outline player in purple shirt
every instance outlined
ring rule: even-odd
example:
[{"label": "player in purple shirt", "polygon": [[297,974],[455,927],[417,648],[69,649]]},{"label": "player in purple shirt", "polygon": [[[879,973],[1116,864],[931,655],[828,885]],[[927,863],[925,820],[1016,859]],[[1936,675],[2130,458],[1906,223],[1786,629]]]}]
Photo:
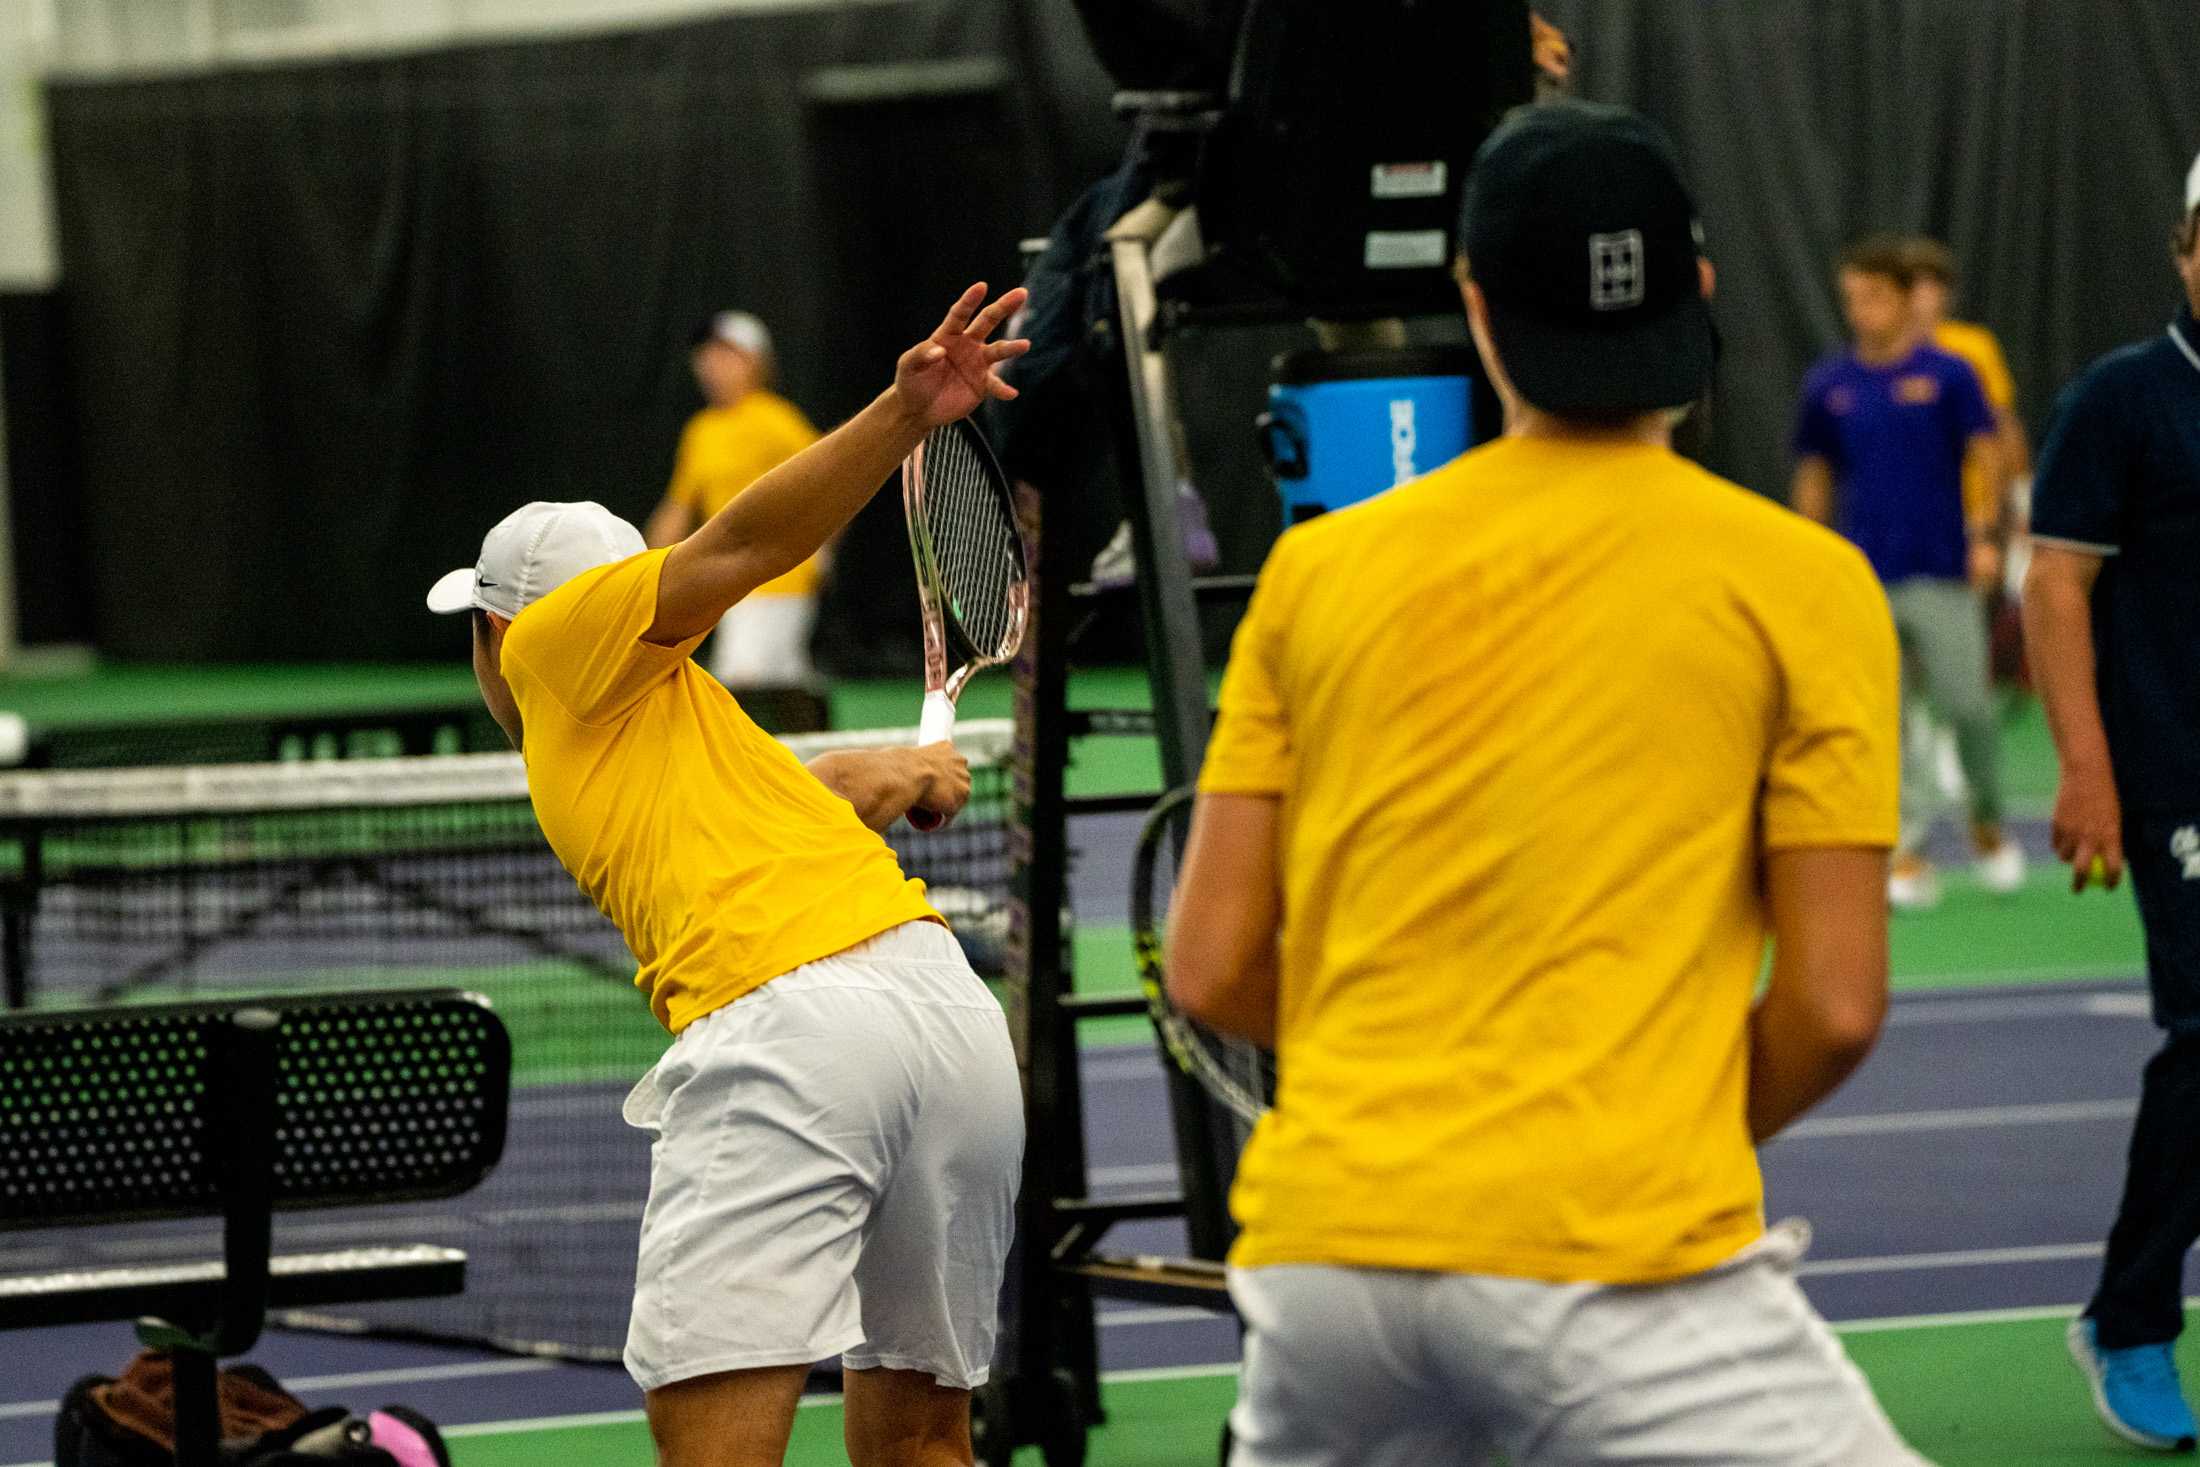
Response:
[{"label": "player in purple shirt", "polygon": [[[1792,500],[1795,509],[1836,528],[1866,553],[1887,591],[1904,648],[1906,702],[1918,698],[1953,729],[1969,795],[1970,832],[1982,882],[1994,891],[2012,891],[2024,881],[2023,851],[2001,828],[1998,726],[1989,681],[1988,639],[1980,595],[2000,579],[1996,505],[1965,503],[1965,480],[1991,485],[1998,424],[1971,366],[1917,336],[1910,302],[1915,267],[1901,240],[1888,236],[1863,240],[1842,254],[1838,283],[1854,345],[1818,363],[1804,383],[1793,444],[1798,461]],[[1903,779],[1903,837],[1892,867],[1889,896],[1898,908],[1925,908],[1939,901],[1938,879],[1922,850],[1934,817],[1930,738],[1910,737]],[[1918,733],[1919,719],[1906,715],[1906,728]]]}]

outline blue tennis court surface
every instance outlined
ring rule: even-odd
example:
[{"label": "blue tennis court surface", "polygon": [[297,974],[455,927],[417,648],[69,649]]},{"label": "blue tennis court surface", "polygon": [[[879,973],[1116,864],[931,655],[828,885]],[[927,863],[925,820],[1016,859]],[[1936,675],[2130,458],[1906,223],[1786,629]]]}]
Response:
[{"label": "blue tennis court surface", "polygon": [[[2072,1304],[2087,1297],[2118,1184],[2139,1069],[2155,1042],[2141,985],[2133,979],[1936,992],[1899,998],[1879,1051],[1838,1098],[1764,1153],[1772,1214],[1809,1217],[1817,1242],[1802,1270],[1806,1289],[1833,1320],[1849,1321]],[[539,1421],[635,1410],[639,1396],[619,1368],[566,1365],[451,1349],[296,1333],[272,1333],[252,1355],[309,1399],[367,1406],[400,1399],[449,1424]],[[1097,1194],[1150,1190],[1174,1179],[1158,1062],[1149,1044],[1086,1051],[1087,1128]],[[117,1368],[134,1349],[127,1326],[99,1326],[0,1336],[0,1464],[43,1462],[49,1457],[52,1404],[78,1374]],[[1235,1359],[1234,1327],[1192,1309],[1109,1304],[1102,1316],[1102,1364],[1111,1372],[1221,1363]],[[578,1088],[561,1109],[569,1125],[622,1129],[610,1087]],[[634,1219],[572,1218],[535,1224],[587,1229],[593,1247],[632,1250]],[[1169,1251],[1182,1241],[1172,1225],[1136,1224],[1118,1237],[1124,1250]],[[536,1090],[532,1104],[558,1099]]]}]

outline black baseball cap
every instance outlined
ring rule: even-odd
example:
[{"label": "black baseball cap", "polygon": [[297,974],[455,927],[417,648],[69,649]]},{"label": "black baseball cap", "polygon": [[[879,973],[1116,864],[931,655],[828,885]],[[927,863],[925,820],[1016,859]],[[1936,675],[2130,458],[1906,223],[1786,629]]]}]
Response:
[{"label": "black baseball cap", "polygon": [[1622,107],[1559,100],[1518,110],[1494,131],[1478,152],[1464,195],[1459,236],[1473,278],[1486,296],[1492,333],[1509,377],[1523,397],[1548,413],[1647,411],[1693,403],[1709,385],[1719,344],[1698,275],[1703,234],[1671,140],[1650,121]]}]

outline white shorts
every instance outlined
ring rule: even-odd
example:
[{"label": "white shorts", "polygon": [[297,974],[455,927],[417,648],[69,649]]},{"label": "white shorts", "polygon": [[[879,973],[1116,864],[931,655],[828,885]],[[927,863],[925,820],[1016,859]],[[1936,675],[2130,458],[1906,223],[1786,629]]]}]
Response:
[{"label": "white shorts", "polygon": [[1024,1141],[1020,1082],[1003,1013],[943,926],[923,921],[904,924],[841,953],[797,969],[688,1025],[626,1100],[625,1119],[652,1135],[652,1184],[641,1232],[637,1290],[624,1360],[643,1390],[722,1371],[843,1359],[845,1368],[925,1371],[947,1387],[972,1388],[988,1378]]},{"label": "white shorts", "polygon": [[1555,1284],[1501,1277],[1306,1266],[1276,1266],[1231,1272],[1230,1290],[1248,1327],[1230,1467],[1480,1467],[1504,1456],[1514,1467],[1617,1463],[1685,1463],[1710,1467],[1919,1467],[1831,1332],[1802,1295],[1791,1273],[1808,1241],[1807,1227],[1784,1223],[1731,1262],[1704,1274],[1656,1287]]},{"label": "white shorts", "polygon": [[817,598],[806,595],[752,595],[728,609],[712,639],[707,656],[710,673],[728,688],[808,685],[817,678],[807,643],[816,618]]}]

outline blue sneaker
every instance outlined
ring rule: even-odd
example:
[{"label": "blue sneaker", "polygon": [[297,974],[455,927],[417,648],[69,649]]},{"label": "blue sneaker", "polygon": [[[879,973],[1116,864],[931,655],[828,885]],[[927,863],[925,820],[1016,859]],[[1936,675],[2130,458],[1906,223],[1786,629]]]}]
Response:
[{"label": "blue sneaker", "polygon": [[2094,1321],[2083,1317],[2073,1320],[2067,1336],[2070,1354],[2089,1382],[2099,1417],[2115,1435],[2135,1445],[2162,1452],[2192,1452],[2195,1448],[2195,1420],[2182,1394],[2171,1344],[2159,1344],[2105,1350],[2096,1346]]}]

